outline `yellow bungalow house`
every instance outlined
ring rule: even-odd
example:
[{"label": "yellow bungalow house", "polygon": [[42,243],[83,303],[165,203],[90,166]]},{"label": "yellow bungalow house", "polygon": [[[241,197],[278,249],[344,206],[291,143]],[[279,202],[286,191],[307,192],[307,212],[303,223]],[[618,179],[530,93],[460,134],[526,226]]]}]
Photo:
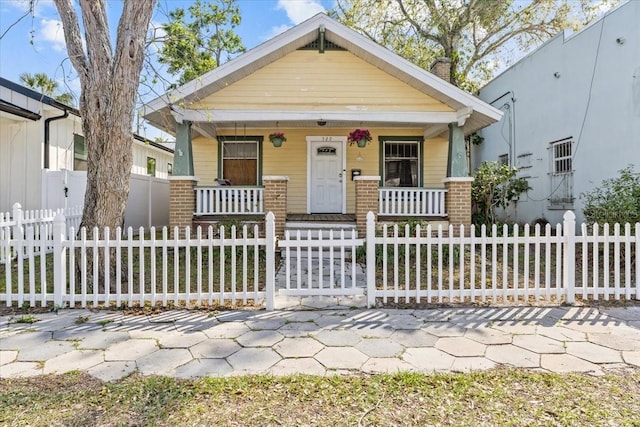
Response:
[{"label": "yellow bungalow house", "polygon": [[[194,218],[221,215],[263,215],[271,210],[276,216],[276,232],[281,233],[287,219],[298,214],[338,214],[355,218],[359,229],[363,230],[366,213],[371,210],[382,217],[411,217],[448,221],[453,224],[470,224],[470,186],[463,137],[499,120],[502,112],[420,68],[323,14],[319,14],[196,79],[150,102],[145,108],[145,116],[151,123],[176,135],[171,193],[170,222],[172,226],[190,226]],[[347,139],[356,130],[367,130],[371,139],[363,148]],[[448,76],[448,64],[443,60],[435,66],[444,66],[441,75]],[[283,133],[286,142],[271,141]]]}]

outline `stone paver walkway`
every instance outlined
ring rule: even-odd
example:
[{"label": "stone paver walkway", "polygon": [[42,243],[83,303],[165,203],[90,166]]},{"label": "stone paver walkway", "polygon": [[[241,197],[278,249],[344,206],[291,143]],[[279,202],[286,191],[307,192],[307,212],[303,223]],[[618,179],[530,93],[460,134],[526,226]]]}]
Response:
[{"label": "stone paver walkway", "polygon": [[279,375],[298,373],[323,375],[359,372],[395,372],[401,370],[426,372],[483,370],[501,366],[519,367],[551,372],[584,372],[599,375],[610,369],[630,369],[640,367],[640,305],[621,308],[563,307],[447,308],[418,310],[326,308],[319,310],[205,312],[184,310],[174,310],[152,315],[128,315],[114,311],[62,310],[57,313],[35,314],[36,323],[17,323],[20,316],[0,316],[0,377],[20,377],[80,370],[104,380],[116,380],[137,371],[145,375],[155,374],[189,378],[193,377],[264,373]]}]

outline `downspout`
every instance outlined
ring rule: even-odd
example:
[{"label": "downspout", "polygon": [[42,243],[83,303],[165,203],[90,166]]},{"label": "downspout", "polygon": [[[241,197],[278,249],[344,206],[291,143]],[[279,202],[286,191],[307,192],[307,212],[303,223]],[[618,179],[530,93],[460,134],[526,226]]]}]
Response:
[{"label": "downspout", "polygon": [[44,169],[49,169],[50,155],[49,156],[50,140],[50,122],[66,118],[69,116],[69,112],[66,108],[62,115],[45,119],[44,140]]}]

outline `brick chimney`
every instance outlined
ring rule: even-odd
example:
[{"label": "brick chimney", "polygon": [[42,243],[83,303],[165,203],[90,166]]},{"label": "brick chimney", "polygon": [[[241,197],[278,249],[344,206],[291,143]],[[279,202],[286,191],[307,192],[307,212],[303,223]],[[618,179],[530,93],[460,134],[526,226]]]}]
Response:
[{"label": "brick chimney", "polygon": [[430,72],[440,78],[450,83],[450,78],[451,62],[449,58],[444,57],[440,57],[435,59],[430,68]]}]

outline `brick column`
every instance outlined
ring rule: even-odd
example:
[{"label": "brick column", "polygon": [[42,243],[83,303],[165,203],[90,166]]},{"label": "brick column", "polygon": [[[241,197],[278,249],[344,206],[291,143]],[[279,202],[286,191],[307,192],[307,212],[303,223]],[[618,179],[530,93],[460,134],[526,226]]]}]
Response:
[{"label": "brick column", "polygon": [[470,227],[472,214],[471,205],[471,189],[473,177],[450,177],[443,180],[445,187],[448,191],[445,197],[445,208],[448,215],[449,223],[455,226],[462,224],[466,227]]},{"label": "brick column", "polygon": [[265,215],[269,212],[273,212],[275,219],[275,229],[276,235],[281,237],[284,236],[284,231],[286,222],[287,206],[287,189],[289,177],[285,176],[263,176],[264,194],[264,209]]},{"label": "brick column", "polygon": [[376,221],[377,221],[378,209],[378,200],[380,176],[360,176],[354,178],[355,184],[356,219],[357,228],[359,237],[364,237],[366,234],[366,217],[368,212],[371,211],[375,214]]},{"label": "brick column", "polygon": [[174,176],[169,177],[170,189],[170,201],[169,224],[172,232],[174,227],[178,226],[181,230],[187,226],[192,227],[192,223],[193,215],[196,210],[196,198],[194,188],[198,181],[198,178],[191,176]]}]

